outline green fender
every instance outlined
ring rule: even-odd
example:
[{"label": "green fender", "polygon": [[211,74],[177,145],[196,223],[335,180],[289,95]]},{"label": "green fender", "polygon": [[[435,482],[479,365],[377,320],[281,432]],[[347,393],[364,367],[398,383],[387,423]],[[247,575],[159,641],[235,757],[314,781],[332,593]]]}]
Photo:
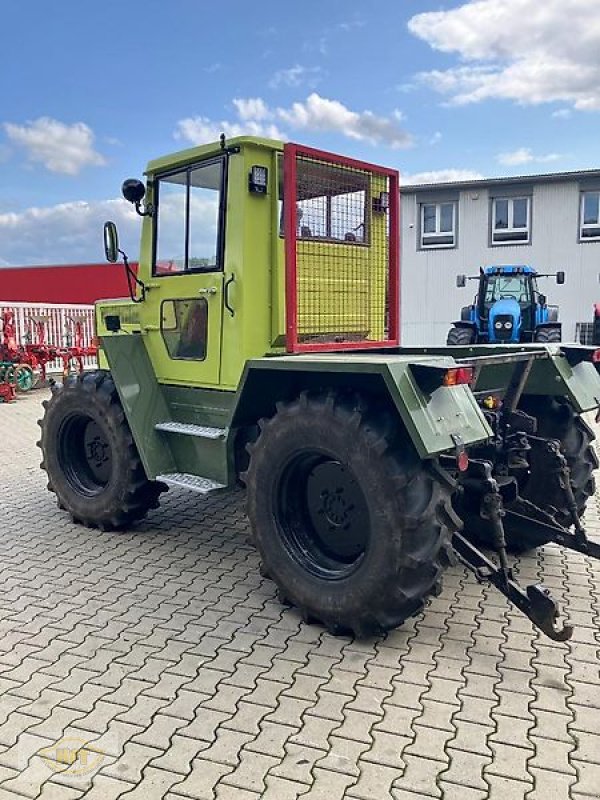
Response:
[{"label": "green fender", "polygon": [[358,354],[340,354],[289,356],[255,359],[248,362],[242,377],[232,421],[232,428],[250,426],[262,417],[274,415],[277,402],[297,396],[301,391],[352,390],[368,393],[375,402],[396,410],[411,438],[420,457],[427,458],[455,449],[460,440],[467,446],[489,439],[492,432],[469,386],[443,386],[443,377],[447,370],[456,366],[454,360],[446,358],[416,359],[400,355]]}]

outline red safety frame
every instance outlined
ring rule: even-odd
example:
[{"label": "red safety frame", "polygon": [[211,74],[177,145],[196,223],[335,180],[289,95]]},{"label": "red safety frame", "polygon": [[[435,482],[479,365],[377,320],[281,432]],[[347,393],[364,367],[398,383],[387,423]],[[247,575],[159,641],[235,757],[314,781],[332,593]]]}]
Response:
[{"label": "red safety frame", "polygon": [[[325,151],[288,142],[284,147],[284,221],[286,284],[286,344],[288,352],[293,353],[322,351],[329,352],[397,347],[400,341],[400,317],[399,312],[400,300],[399,271],[400,267],[399,216],[399,175],[398,171]],[[298,341],[298,322],[297,317],[298,303],[297,260],[297,210],[296,206],[297,160],[299,155],[384,176],[389,179],[389,284],[389,323],[388,338],[380,341],[353,341],[337,343],[302,343]]]}]

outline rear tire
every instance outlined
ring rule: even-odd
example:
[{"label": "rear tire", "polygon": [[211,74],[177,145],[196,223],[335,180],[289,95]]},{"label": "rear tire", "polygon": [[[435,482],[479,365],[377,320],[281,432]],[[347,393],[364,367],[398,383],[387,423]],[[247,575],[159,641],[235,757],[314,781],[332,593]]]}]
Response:
[{"label": "rear tire", "polygon": [[[521,408],[538,419],[538,436],[560,440],[561,450],[566,459],[571,472],[571,482],[580,518],[584,514],[588,498],[595,494],[595,484],[594,471],[600,466],[593,443],[596,435],[582,417],[575,413],[570,404],[551,397],[539,397],[525,397],[521,404]],[[542,458],[533,463],[530,478],[520,493],[524,498],[553,513],[556,519],[563,526],[570,526],[570,517],[564,506],[564,500],[556,482],[550,482],[547,478],[548,469]]]},{"label": "rear tire", "polygon": [[447,341],[447,345],[469,345],[475,342],[475,332],[470,328],[458,327],[454,326],[448,331]]},{"label": "rear tire", "polygon": [[561,331],[556,328],[542,328],[535,331],[534,341],[540,343],[556,343],[561,342]]},{"label": "rear tire", "polygon": [[113,380],[108,372],[99,370],[68,377],[63,385],[55,385],[50,401],[44,401],[45,415],[39,423],[42,430],[40,445],[43,453],[42,467],[48,474],[48,489],[56,494],[58,506],[69,512],[75,522],[105,530],[124,528],[143,517],[149,509],[158,507],[158,497],[167,487],[162,483],[148,480],[123,411]]},{"label": "rear tire", "polygon": [[304,619],[320,621],[333,633],[352,632],[356,637],[373,636],[396,627],[421,610],[427,598],[440,590],[442,572],[449,562],[450,538],[460,523],[451,510],[449,489],[419,456],[393,417],[378,409],[376,415],[355,399],[333,394],[310,396],[304,393],[296,400],[279,406],[274,418],[260,421],[259,440],[249,446],[250,462],[246,477],[248,514],[254,539],[262,559],[264,572],[276,582],[281,597],[299,607]]}]

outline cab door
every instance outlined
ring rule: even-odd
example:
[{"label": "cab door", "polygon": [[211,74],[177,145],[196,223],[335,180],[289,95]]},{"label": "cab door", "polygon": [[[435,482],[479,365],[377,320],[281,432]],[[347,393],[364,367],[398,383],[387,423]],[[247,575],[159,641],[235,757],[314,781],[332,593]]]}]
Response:
[{"label": "cab door", "polygon": [[227,160],[224,155],[156,176],[154,184],[154,228],[152,262],[152,277],[145,301],[140,307],[140,320],[148,352],[159,382],[203,386],[218,385],[220,376],[222,311],[223,304],[224,220]]}]

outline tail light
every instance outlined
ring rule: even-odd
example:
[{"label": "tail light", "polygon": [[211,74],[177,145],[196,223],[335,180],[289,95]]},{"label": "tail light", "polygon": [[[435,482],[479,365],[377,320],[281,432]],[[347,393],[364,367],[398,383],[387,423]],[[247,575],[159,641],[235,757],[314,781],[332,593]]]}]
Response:
[{"label": "tail light", "polygon": [[462,450],[457,457],[457,467],[460,472],[464,472],[468,469],[469,463],[469,459],[468,454],[466,450]]},{"label": "tail light", "polygon": [[599,363],[600,361],[600,349],[595,349],[592,354],[592,362],[595,363]]},{"label": "tail light", "polygon": [[473,382],[473,368],[460,367],[459,368],[451,369],[446,372],[443,382],[444,386],[469,385]]}]

